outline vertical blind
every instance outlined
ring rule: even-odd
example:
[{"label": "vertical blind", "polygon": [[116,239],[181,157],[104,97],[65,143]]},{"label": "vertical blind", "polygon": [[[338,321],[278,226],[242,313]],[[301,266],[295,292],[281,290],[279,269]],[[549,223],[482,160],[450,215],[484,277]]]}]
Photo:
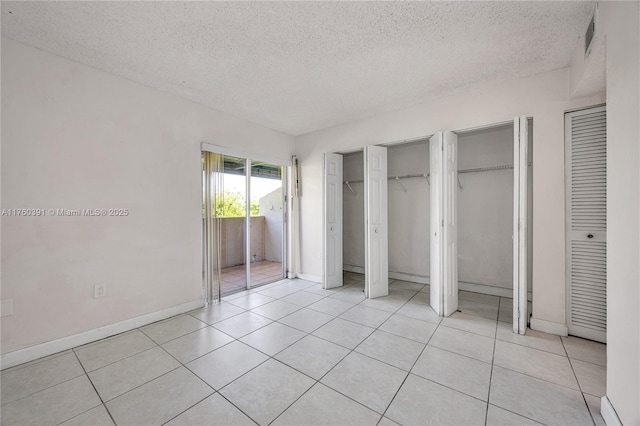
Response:
[{"label": "vertical blind", "polygon": [[204,292],[207,305],[219,302],[221,295],[221,218],[216,217],[216,197],[223,195],[224,166],[223,155],[211,152],[202,152],[203,176],[203,280]]}]

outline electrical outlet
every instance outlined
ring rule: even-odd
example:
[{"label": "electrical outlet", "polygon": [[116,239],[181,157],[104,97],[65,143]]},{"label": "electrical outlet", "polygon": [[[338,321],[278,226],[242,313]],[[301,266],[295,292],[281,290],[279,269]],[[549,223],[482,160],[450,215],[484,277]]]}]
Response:
[{"label": "electrical outlet", "polygon": [[94,299],[106,297],[107,293],[106,290],[106,286],[103,284],[95,284],[94,287]]},{"label": "electrical outlet", "polygon": [[0,315],[1,317],[12,316],[13,314],[13,300],[11,299],[1,300],[0,311]]}]

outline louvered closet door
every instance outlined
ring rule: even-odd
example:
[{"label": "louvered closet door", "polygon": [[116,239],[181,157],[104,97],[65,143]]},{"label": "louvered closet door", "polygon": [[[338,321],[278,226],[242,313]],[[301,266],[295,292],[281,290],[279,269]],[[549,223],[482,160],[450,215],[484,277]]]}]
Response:
[{"label": "louvered closet door", "polygon": [[602,342],[606,342],[606,112],[605,107],[598,107],[566,114],[565,127],[566,131],[567,211],[567,314],[569,334]]}]

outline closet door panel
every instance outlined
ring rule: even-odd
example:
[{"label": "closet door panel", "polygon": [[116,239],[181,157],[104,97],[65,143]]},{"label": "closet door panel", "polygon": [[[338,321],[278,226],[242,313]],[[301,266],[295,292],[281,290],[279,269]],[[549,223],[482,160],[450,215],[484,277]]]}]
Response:
[{"label": "closet door panel", "polygon": [[443,198],[442,202],[444,223],[443,228],[442,248],[444,249],[442,273],[443,286],[442,290],[443,302],[443,316],[449,316],[458,310],[458,275],[457,218],[458,178],[457,174],[458,162],[457,135],[448,131],[443,134]]},{"label": "closet door panel", "polygon": [[513,327],[515,333],[525,334],[528,322],[528,267],[528,169],[529,155],[528,119],[524,116],[514,119],[514,242],[514,320]]},{"label": "closet door panel", "polygon": [[324,194],[323,201],[323,285],[325,289],[343,286],[343,246],[342,242],[343,232],[343,218],[342,214],[343,192],[343,158],[341,154],[325,153],[323,169],[324,176],[323,183]]},{"label": "closet door panel", "polygon": [[364,153],[365,229],[365,289],[366,297],[375,298],[388,295],[388,222],[387,199],[387,148],[375,146],[364,146]]},{"label": "closet door panel", "polygon": [[430,230],[431,234],[430,261],[430,304],[434,311],[439,315],[443,315],[442,276],[442,256],[443,252],[442,247],[443,212],[442,205],[442,165],[443,143],[443,132],[439,132],[429,139],[430,175]]}]

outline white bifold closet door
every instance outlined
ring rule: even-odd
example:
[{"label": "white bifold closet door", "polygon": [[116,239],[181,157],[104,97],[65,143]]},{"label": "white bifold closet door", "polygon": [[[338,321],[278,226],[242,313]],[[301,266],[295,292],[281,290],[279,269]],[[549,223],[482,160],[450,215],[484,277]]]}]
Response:
[{"label": "white bifold closet door", "polygon": [[430,175],[431,181],[430,210],[431,218],[430,229],[431,233],[430,268],[430,305],[439,316],[448,316],[454,313],[458,307],[457,238],[457,134],[448,132],[439,132],[430,138]]},{"label": "white bifold closet door", "polygon": [[606,233],[607,229],[606,216],[606,203],[607,199],[606,186],[606,110],[604,106],[565,114],[566,148],[566,188],[567,200],[566,204],[567,262],[567,322],[569,334],[606,343]]},{"label": "white bifold closet door", "polygon": [[388,280],[388,219],[387,196],[387,148],[376,146],[364,146],[364,194],[365,216],[365,296],[369,298],[375,298],[388,295],[389,291]]},{"label": "white bifold closet door", "polygon": [[324,153],[323,176],[323,252],[323,288],[327,289],[338,287],[343,285],[343,190],[343,158],[341,154]]},{"label": "white bifold closet door", "polygon": [[528,148],[528,120],[526,116],[522,116],[514,118],[514,204],[513,235],[513,333],[525,334],[528,321],[527,274],[528,244],[528,219],[527,215],[528,209],[528,161],[529,157]]}]

